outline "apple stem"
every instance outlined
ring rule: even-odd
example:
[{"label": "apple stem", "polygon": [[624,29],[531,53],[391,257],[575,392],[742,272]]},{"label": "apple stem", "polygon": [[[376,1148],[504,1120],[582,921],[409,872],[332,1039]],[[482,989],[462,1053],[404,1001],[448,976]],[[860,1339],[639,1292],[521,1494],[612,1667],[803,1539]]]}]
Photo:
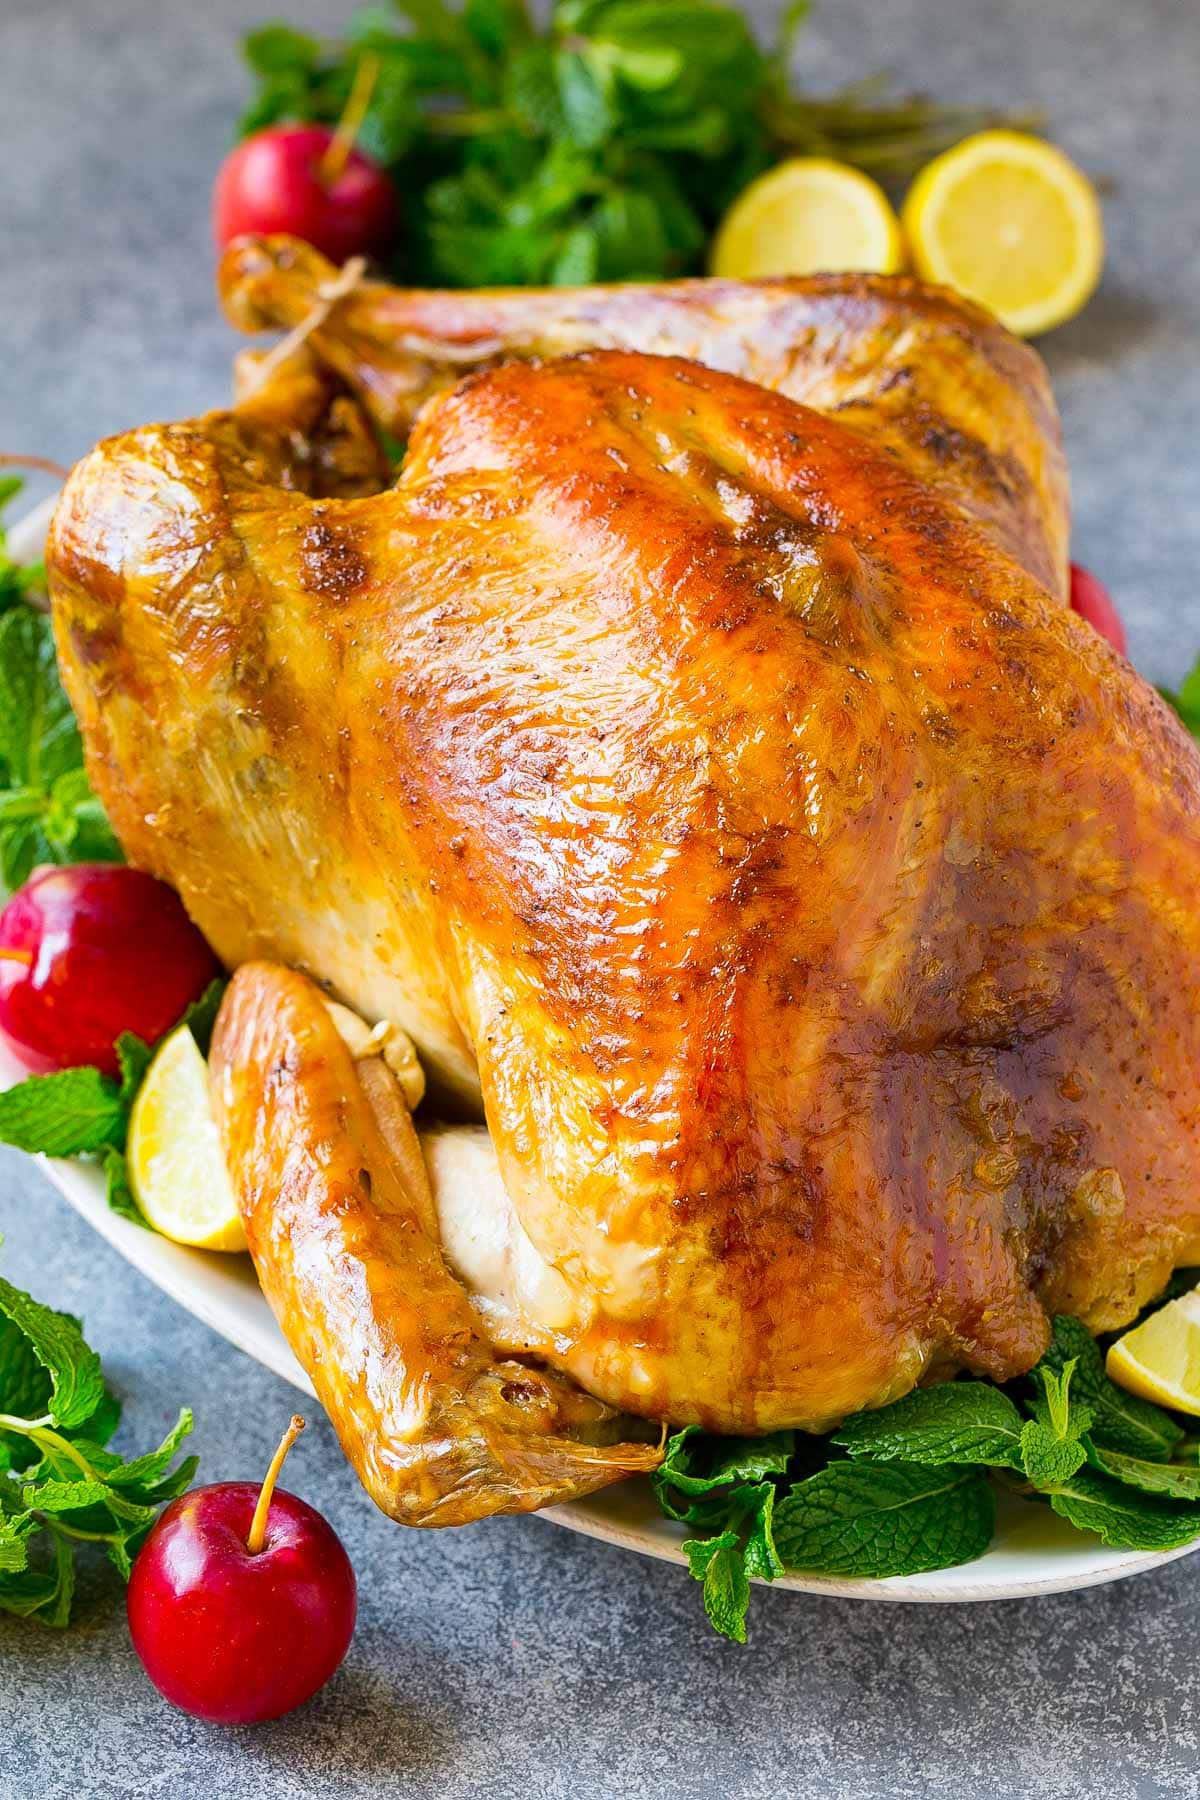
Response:
[{"label": "apple stem", "polygon": [[294,1415],[279,1444],[264,1479],[247,1539],[247,1549],[251,1555],[257,1555],[263,1548],[271,1502],[278,1477],[290,1449],[305,1427],[306,1421],[299,1415]]},{"label": "apple stem", "polygon": [[342,173],[353,149],[371,100],[381,65],[378,55],[366,54],[359,59],[349,95],[331,141],[319,162],[317,174],[324,186],[331,187]]}]

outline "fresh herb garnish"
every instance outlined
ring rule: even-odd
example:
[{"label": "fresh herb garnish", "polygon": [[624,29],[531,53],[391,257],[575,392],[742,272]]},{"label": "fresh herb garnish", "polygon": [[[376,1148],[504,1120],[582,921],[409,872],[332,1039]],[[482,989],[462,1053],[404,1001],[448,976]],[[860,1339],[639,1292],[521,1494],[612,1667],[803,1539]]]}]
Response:
[{"label": "fresh herb garnish", "polygon": [[711,229],[742,186],[782,155],[830,155],[885,176],[901,175],[996,117],[978,109],[937,107],[921,99],[889,99],[878,77],[821,100],[796,94],[789,79],[793,45],[809,8],[805,0],[787,6],[777,46],[764,52],[739,10],[715,0],[557,0],[545,30],[534,24],[523,0],[466,0],[461,12],[438,0],[398,0],[357,13],[344,41],[326,42],[277,22],[250,33],[243,47],[259,89],[240,126],[245,134],[284,120],[338,122],[365,57],[373,58],[373,83],[357,142],[390,172],[406,202],[405,279],[454,285],[571,283],[686,274],[700,268]]},{"label": "fresh herb garnish", "polygon": [[[122,860],[118,844],[84,773],[82,740],[58,676],[51,620],[32,606],[45,585],[41,564],[18,564],[8,553],[6,536],[0,526],[0,893],[20,887],[37,864]],[[0,511],[23,489],[20,477],[0,477]]]},{"label": "fresh herb garnish", "polygon": [[985,1550],[993,1534],[995,1506],[993,1488],[979,1467],[950,1464],[934,1467],[896,1463],[873,1466],[862,1461],[835,1462],[791,1490],[775,1508],[775,1533],[778,1552],[786,1567],[816,1569],[831,1575],[881,1578],[934,1570],[974,1559]]},{"label": "fresh herb garnish", "polygon": [[1170,1414],[1121,1390],[1106,1374],[1101,1350],[1079,1320],[1058,1317],[1049,1349],[1030,1376],[1003,1389],[967,1378],[916,1391],[878,1411],[857,1414],[826,1439],[785,1432],[760,1440],[713,1439],[692,1426],[673,1435],[652,1484],[664,1514],[697,1530],[683,1546],[692,1574],[702,1582],[708,1617],[721,1634],[744,1643],[751,1578],[770,1581],[786,1570],[877,1578],[926,1572],[973,1560],[985,1551],[993,1534],[996,1485],[1040,1498],[1071,1523],[1118,1547],[1167,1550],[1200,1537],[1200,1470],[1194,1446]]},{"label": "fresh herb garnish", "polygon": [[[108,1204],[119,1214],[150,1229],[134,1199],[127,1178],[124,1153],[132,1106],[154,1052],[152,1047],[132,1033],[123,1033],[115,1045],[121,1077],[117,1080],[92,1067],[78,1067],[51,1074],[31,1076],[0,1094],[0,1141],[29,1152],[58,1156],[95,1156],[105,1169]],[[178,1024],[187,1027],[206,1055],[225,983],[217,978],[186,1010]]]},{"label": "fresh herb garnish", "polygon": [[59,1628],[68,1622],[75,1581],[75,1552],[85,1544],[99,1544],[124,1577],[162,1505],[190,1486],[197,1465],[194,1456],[171,1468],[182,1441],[192,1428],[192,1414],[185,1410],[158,1449],[128,1462],[106,1447],[120,1419],[120,1405],[105,1387],[98,1355],[85,1343],[78,1320],[47,1308],[0,1277],[0,1609]]}]

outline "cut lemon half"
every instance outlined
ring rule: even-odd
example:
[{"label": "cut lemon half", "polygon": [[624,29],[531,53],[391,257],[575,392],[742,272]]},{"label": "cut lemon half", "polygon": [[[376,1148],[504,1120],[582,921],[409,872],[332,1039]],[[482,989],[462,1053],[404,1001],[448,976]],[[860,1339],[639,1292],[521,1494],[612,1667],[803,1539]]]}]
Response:
[{"label": "cut lemon half", "polygon": [[1168,1303],[1116,1341],[1107,1352],[1106,1368],[1112,1379],[1131,1392],[1155,1403],[1200,1416],[1200,1288]]},{"label": "cut lemon half", "polygon": [[902,221],[914,267],[921,278],[950,286],[990,309],[1012,331],[1027,337],[1061,324],[1079,312],[1098,284],[1104,257],[1103,224],[1095,188],[1061,150],[1039,138],[1005,129],[976,133],[930,163],[916,179],[903,206]]},{"label": "cut lemon half", "polygon": [[206,1063],[188,1027],[180,1026],[157,1049],[132,1108],[126,1153],[130,1184],[137,1203],[149,1223],[176,1242],[218,1251],[245,1251],[247,1245],[243,1224],[224,1160],[210,1106]]},{"label": "cut lemon half", "polygon": [[787,160],[750,184],[732,205],[717,233],[711,256],[712,273],[720,277],[743,279],[853,270],[892,273],[904,267],[904,247],[899,221],[883,190],[871,178],[846,165],[819,157]]}]

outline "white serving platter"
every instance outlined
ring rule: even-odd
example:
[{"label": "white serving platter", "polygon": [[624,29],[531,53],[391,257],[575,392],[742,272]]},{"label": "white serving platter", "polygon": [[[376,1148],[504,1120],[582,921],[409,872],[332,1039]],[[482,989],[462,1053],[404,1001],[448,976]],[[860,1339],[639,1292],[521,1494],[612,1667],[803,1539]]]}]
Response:
[{"label": "white serving platter", "polygon": [[[1075,1531],[1044,1507],[1015,1500],[1002,1500],[994,1542],[984,1556],[970,1564],[926,1574],[874,1581],[789,1573],[773,1585],[791,1591],[887,1602],[958,1603],[1020,1598],[1095,1586],[1156,1568],[1190,1553],[1195,1545],[1168,1552],[1144,1553],[1110,1549],[1093,1536]],[[291,1352],[259,1288],[249,1258],[186,1249],[125,1220],[108,1209],[99,1170],[84,1163],[37,1158],[47,1175],[73,1208],[143,1275],[214,1331],[310,1397],[313,1387]],[[646,1481],[632,1480],[541,1514],[551,1522],[639,1553],[684,1565],[682,1529],[660,1515]],[[26,560],[39,556],[51,502],[46,503],[9,534],[13,555]],[[20,1078],[22,1071],[0,1046],[0,1090]]]}]

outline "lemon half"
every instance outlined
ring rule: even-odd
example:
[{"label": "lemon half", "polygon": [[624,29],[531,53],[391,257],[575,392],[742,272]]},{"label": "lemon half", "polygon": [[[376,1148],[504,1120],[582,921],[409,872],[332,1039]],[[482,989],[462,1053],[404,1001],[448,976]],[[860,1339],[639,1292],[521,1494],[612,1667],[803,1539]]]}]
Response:
[{"label": "lemon half", "polygon": [[1111,1378],[1130,1391],[1155,1403],[1200,1416],[1200,1288],[1168,1303],[1115,1342],[1108,1351],[1106,1366]]},{"label": "lemon half", "polygon": [[750,184],[734,203],[719,228],[712,251],[711,265],[714,275],[735,279],[803,275],[824,271],[859,270],[892,273],[904,266],[903,240],[898,219],[882,189],[873,180],[851,167],[820,157],[787,160]]},{"label": "lemon half", "polygon": [[132,1108],[126,1153],[130,1184],[137,1203],[149,1223],[176,1242],[218,1251],[245,1251],[247,1246],[243,1224],[225,1163],[210,1106],[206,1063],[189,1029],[182,1025],[164,1039],[154,1056]]},{"label": "lemon half", "polygon": [[990,309],[1011,330],[1026,337],[1049,329],[1078,314],[1098,284],[1104,257],[1103,223],[1095,188],[1062,151],[1041,139],[1008,130],[991,130],[971,136],[930,163],[913,183],[901,215],[914,267],[923,279],[948,285]]}]

